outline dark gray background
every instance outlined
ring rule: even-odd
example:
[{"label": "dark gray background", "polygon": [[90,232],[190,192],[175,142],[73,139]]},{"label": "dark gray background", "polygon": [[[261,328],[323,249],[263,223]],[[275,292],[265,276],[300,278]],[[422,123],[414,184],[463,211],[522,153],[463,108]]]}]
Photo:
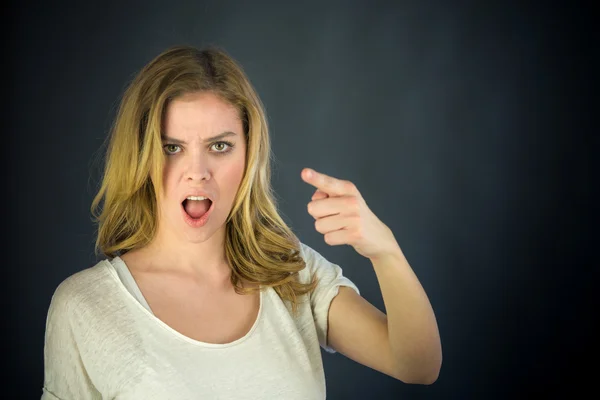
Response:
[{"label": "dark gray background", "polygon": [[89,206],[99,178],[97,161],[123,90],[138,69],[171,44],[221,45],[242,64],[267,107],[275,158],[273,182],[284,217],[302,240],[339,265],[372,304],[385,310],[372,265],[348,246],[328,247],[305,208],[314,190],[300,179],[300,170],[306,166],[355,183],[371,208],[392,230],[430,297],[440,327],[444,360],[439,380],[432,386],[407,385],[338,355],[323,354],[330,399],[400,398],[485,399],[577,391],[590,381],[591,372],[575,361],[575,356],[590,354],[592,271],[599,263],[590,257],[598,218],[591,199],[599,193],[592,172],[592,157],[598,150],[595,100],[598,42],[590,8],[581,4],[506,2],[381,1],[229,2],[224,1],[56,2],[49,4],[20,3],[5,11],[4,95],[5,179],[9,240],[5,253],[7,307],[10,321],[4,331],[11,387],[2,390],[18,398],[33,399],[41,396],[45,318],[51,295],[58,284],[69,275],[96,263]]}]

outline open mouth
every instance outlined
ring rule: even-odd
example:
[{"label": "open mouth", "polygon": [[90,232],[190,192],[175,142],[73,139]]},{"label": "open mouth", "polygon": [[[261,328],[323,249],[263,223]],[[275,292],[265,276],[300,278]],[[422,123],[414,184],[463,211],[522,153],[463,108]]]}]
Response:
[{"label": "open mouth", "polygon": [[199,219],[206,214],[213,202],[209,199],[201,200],[190,200],[186,199],[181,203],[186,213],[193,219]]}]

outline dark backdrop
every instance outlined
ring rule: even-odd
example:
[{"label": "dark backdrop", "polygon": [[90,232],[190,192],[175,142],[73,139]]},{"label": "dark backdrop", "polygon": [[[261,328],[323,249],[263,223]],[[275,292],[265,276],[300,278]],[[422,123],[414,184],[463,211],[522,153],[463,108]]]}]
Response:
[{"label": "dark backdrop", "polygon": [[339,265],[376,307],[385,310],[376,277],[369,262],[348,246],[329,247],[315,230],[305,206],[314,190],[299,179],[305,165],[356,184],[373,211],[391,228],[429,296],[438,319],[445,356],[440,377],[433,386],[409,386],[339,355],[323,353],[329,399],[379,398],[492,399],[578,391],[590,381],[592,367],[583,367],[575,355],[590,356],[591,323],[595,316],[589,291],[598,261],[590,256],[595,241],[597,214],[592,206],[599,189],[592,173],[592,159],[598,151],[595,67],[599,43],[590,6],[554,2],[539,6],[527,2],[363,1],[243,2],[209,1],[79,2],[15,3],[4,11],[4,136],[6,245],[4,261],[6,308],[9,318],[3,331],[10,385],[3,392],[14,393],[11,398],[35,399],[41,396],[45,318],[52,292],[64,278],[98,261],[93,252],[94,230],[88,209],[99,178],[98,157],[125,85],[145,63],[171,44],[220,45],[240,61],[265,103],[271,128],[275,159],[273,182],[285,220],[305,242]]}]

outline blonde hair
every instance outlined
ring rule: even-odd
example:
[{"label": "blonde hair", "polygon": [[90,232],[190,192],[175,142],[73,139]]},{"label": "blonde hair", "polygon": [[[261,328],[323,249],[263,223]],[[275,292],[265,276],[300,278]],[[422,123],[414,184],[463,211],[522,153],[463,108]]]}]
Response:
[{"label": "blonde hair", "polygon": [[249,294],[261,288],[242,288],[242,279],[268,287],[273,287],[282,300],[291,301],[292,313],[296,314],[299,297],[315,289],[317,282],[315,275],[310,283],[300,283],[299,273],[306,265],[300,254],[300,242],[279,215],[271,183],[271,153],[269,133],[263,105],[256,92],[240,66],[222,49],[211,47],[201,50],[188,46],[177,46],[168,49],[149,62],[136,76],[125,91],[110,134],[102,180],[91,206],[92,214],[98,225],[95,252],[112,258],[133,249],[144,247],[153,239],[157,229],[157,194],[162,191],[162,174],[165,156],[161,140],[161,131],[166,108],[171,100],[188,93],[210,91],[237,108],[243,123],[247,147],[245,172],[226,222],[225,249],[227,260],[232,270],[231,281],[238,294]]}]

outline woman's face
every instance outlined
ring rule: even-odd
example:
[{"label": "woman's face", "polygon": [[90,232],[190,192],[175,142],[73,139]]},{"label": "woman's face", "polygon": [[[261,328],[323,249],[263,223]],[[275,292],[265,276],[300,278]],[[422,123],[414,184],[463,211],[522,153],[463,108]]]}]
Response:
[{"label": "woman's face", "polygon": [[[233,106],[211,92],[189,93],[170,102],[166,111],[162,141],[165,160],[163,179],[164,192],[158,196],[159,223],[158,232],[160,237],[167,237],[194,243],[204,242],[220,230],[224,232],[225,224],[244,173],[245,166],[246,144],[242,123],[238,110]],[[213,202],[186,200],[189,195],[201,195],[201,191]],[[210,207],[207,217],[191,219],[204,213]]]}]

